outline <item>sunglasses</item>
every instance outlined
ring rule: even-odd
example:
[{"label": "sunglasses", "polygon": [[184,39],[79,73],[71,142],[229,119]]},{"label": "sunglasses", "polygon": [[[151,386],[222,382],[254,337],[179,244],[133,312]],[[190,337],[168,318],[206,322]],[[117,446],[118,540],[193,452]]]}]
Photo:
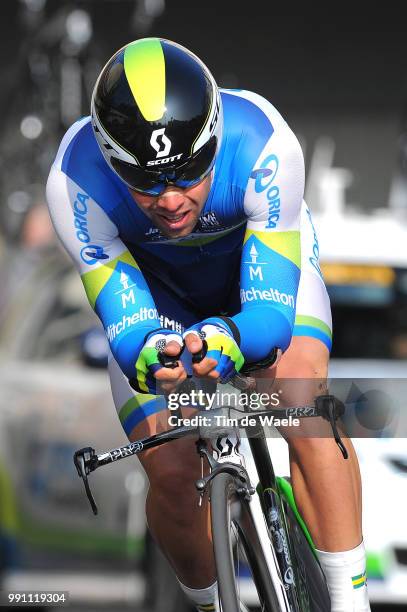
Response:
[{"label": "sunglasses", "polygon": [[136,191],[144,194],[156,196],[161,195],[170,184],[185,189],[194,186],[203,180],[211,171],[214,164],[217,145],[217,138],[211,138],[205,146],[183,164],[179,166],[168,166],[164,169],[154,170],[149,170],[130,164],[112,156],[110,160],[112,167],[127,186]]}]

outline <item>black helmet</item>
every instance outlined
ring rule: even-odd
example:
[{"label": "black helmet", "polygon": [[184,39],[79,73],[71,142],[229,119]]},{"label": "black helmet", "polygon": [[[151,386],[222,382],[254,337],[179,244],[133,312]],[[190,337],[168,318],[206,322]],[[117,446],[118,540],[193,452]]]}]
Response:
[{"label": "black helmet", "polygon": [[130,43],[117,52],[104,67],[95,85],[91,104],[92,123],[97,141],[108,164],[128,186],[139,191],[156,195],[162,192],[169,183],[183,187],[191,186],[202,180],[212,170],[222,133],[222,117],[221,100],[215,80],[205,65],[191,52],[176,43],[161,38],[146,38]]}]

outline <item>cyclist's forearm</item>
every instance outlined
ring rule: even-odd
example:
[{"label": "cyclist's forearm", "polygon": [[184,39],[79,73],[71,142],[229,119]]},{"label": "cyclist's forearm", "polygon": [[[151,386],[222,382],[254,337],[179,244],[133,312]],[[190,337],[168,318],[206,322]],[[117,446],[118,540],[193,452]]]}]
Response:
[{"label": "cyclist's forearm", "polygon": [[241,312],[231,319],[239,329],[241,340],[240,346],[246,361],[257,361],[266,357],[273,348],[286,349],[290,343],[294,323],[298,288],[300,277],[300,233],[297,228],[297,218],[290,231],[276,231],[257,229],[259,224],[248,224],[242,253],[241,268],[240,295],[242,307]]},{"label": "cyclist's forearm", "polygon": [[92,277],[93,271],[81,276],[90,302],[103,325],[113,355],[124,373],[129,377],[134,376],[135,365],[147,334],[161,327],[158,312],[146,282],[136,263],[127,252],[120,257],[129,261],[119,261],[110,274],[105,274],[99,269],[96,277]]},{"label": "cyclist's forearm", "polygon": [[206,320],[208,323],[219,324],[227,327],[238,343],[241,351],[244,357],[247,362],[259,361],[267,357],[274,348],[279,348],[285,351],[288,347],[292,338],[293,323],[280,312],[271,307],[263,306],[257,306],[243,311],[229,319],[224,317],[212,317]]}]

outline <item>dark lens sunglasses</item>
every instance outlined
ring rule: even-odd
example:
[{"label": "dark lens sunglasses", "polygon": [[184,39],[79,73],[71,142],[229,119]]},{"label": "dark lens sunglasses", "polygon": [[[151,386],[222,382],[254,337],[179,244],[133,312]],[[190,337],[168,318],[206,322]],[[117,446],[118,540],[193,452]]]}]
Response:
[{"label": "dark lens sunglasses", "polygon": [[164,192],[168,185],[173,185],[185,189],[193,186],[199,183],[209,174],[212,169],[214,164],[217,145],[216,137],[212,137],[205,146],[201,149],[185,163],[177,167],[171,166],[158,170],[146,170],[138,166],[134,166],[115,157],[111,157],[110,161],[114,169],[123,181],[132,189],[144,194],[157,196]]}]

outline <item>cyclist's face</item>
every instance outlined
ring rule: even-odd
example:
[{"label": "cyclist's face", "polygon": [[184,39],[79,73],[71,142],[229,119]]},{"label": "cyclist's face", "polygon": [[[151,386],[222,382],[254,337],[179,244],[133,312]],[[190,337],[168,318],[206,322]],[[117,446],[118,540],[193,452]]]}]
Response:
[{"label": "cyclist's face", "polygon": [[174,238],[186,236],[192,232],[198,220],[199,216],[207,198],[211,185],[211,173],[206,178],[192,187],[184,189],[173,186],[168,186],[164,192],[158,196],[145,195],[135,191],[131,190],[130,191],[136,203],[142,210],[153,222],[156,227],[167,237]]}]

